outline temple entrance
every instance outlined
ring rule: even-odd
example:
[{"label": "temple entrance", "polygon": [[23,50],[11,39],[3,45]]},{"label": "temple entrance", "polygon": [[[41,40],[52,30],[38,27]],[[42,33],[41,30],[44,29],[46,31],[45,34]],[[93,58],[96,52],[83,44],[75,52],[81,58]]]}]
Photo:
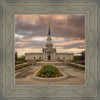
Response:
[{"label": "temple entrance", "polygon": [[48,59],[49,60],[51,60],[51,56],[49,54]]}]

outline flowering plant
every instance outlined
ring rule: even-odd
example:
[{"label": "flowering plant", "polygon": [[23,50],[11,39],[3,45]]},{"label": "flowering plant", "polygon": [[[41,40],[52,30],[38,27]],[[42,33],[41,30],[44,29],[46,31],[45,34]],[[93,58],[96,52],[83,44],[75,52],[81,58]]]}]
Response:
[{"label": "flowering plant", "polygon": [[84,60],[81,62],[84,66],[85,65],[85,61]]},{"label": "flowering plant", "polygon": [[37,75],[35,76],[48,78],[53,77],[58,77],[62,76],[62,74],[59,70],[58,68],[57,68],[52,65],[43,65],[45,66],[41,67],[40,71],[36,74]]}]

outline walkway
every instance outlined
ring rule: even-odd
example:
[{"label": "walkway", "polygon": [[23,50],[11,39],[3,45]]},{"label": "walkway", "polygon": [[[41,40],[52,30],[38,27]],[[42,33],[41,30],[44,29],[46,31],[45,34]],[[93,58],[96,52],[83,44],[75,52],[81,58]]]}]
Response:
[{"label": "walkway", "polygon": [[18,85],[84,85],[85,83],[85,72],[83,71],[81,71],[77,69],[70,67],[71,66],[57,65],[57,67],[58,67],[67,75],[69,76],[66,78],[66,79],[50,81],[39,80],[32,77],[33,74],[40,69],[41,66],[39,65],[37,66],[32,66],[24,68],[20,70],[16,71],[15,76],[15,84]]}]

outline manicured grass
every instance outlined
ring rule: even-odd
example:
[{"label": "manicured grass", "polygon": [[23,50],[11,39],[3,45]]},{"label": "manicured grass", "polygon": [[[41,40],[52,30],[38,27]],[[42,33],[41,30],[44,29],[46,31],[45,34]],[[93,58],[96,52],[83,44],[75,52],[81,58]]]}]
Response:
[{"label": "manicured grass", "polygon": [[25,67],[27,67],[33,64],[25,64],[27,65],[23,65],[16,67],[15,66],[15,70],[21,69]]},{"label": "manicured grass", "polygon": [[52,77],[58,77],[62,76],[62,73],[59,71],[60,70],[52,65],[43,65],[45,66],[41,67],[40,71],[36,74],[36,76],[41,77],[48,78],[52,78],[50,77],[54,78]]},{"label": "manicured grass", "polygon": [[70,64],[66,64],[72,67],[77,68],[77,69],[85,71],[85,67],[81,67],[74,65]]},{"label": "manicured grass", "polygon": [[26,62],[27,61],[23,59],[19,59],[15,62],[20,63]]}]

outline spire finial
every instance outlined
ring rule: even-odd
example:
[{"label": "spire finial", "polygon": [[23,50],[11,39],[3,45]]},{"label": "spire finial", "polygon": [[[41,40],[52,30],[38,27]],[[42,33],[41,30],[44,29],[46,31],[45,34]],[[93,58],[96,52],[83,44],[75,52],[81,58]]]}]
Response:
[{"label": "spire finial", "polygon": [[50,23],[48,23],[49,25],[50,28]]},{"label": "spire finial", "polygon": [[50,23],[47,24],[49,24],[49,28],[48,35],[50,35]]}]

